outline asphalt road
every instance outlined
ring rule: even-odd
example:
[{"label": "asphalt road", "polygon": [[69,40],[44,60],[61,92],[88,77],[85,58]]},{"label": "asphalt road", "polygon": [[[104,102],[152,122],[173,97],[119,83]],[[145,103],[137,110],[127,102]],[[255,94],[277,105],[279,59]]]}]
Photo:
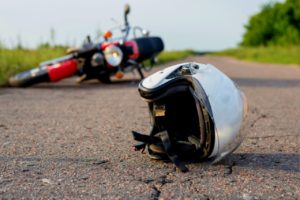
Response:
[{"label": "asphalt road", "polygon": [[[147,133],[150,127],[146,103],[140,99],[137,89],[138,81],[126,80],[109,85],[91,82],[80,85],[75,84],[72,78],[56,84],[43,84],[30,88],[22,89],[0,88],[0,197],[6,199],[172,199],[300,199],[300,68],[275,65],[247,63],[227,58],[205,57],[191,57],[186,60],[214,64],[237,82],[248,97],[249,105],[249,113],[244,131],[248,134],[240,148],[220,163],[213,165],[206,163],[189,163],[190,172],[182,173],[175,171],[172,163],[166,163],[149,159],[146,154],[132,151],[131,146],[134,142],[131,137],[131,130]],[[130,79],[138,76],[129,76]]]}]

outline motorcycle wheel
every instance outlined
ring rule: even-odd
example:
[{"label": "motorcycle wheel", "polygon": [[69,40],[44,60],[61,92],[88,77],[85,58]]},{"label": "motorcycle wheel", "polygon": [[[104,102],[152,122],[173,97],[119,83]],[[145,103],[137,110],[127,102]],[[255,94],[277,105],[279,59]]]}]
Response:
[{"label": "motorcycle wheel", "polygon": [[104,73],[100,73],[98,77],[98,80],[103,83],[111,83],[110,74],[106,72],[102,72]]},{"label": "motorcycle wheel", "polygon": [[9,85],[15,87],[27,87],[36,84],[44,82],[49,82],[48,70],[41,68],[33,68],[35,69],[28,70],[15,75],[9,78]]}]

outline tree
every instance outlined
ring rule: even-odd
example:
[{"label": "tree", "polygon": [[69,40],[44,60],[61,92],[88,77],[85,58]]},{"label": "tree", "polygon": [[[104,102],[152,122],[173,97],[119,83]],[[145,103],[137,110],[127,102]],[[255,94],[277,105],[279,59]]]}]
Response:
[{"label": "tree", "polygon": [[280,45],[285,45],[300,44],[300,0],[288,0],[283,3],[270,4],[264,5],[261,11],[257,14],[251,17],[248,23],[245,27],[246,31],[243,37],[243,41],[241,43],[242,46],[257,46]]}]

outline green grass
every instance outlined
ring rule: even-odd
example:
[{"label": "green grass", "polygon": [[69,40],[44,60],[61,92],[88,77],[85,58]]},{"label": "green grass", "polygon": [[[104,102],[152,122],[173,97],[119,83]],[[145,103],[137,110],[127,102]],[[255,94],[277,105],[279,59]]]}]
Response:
[{"label": "green grass", "polygon": [[19,49],[0,49],[0,85],[4,85],[7,84],[7,81],[10,76],[22,71],[38,66],[40,62],[44,61],[64,55],[66,49],[62,48],[41,48],[37,50]]},{"label": "green grass", "polygon": [[242,47],[234,49],[230,49],[219,52],[213,53],[213,55],[231,56],[242,60],[252,61],[266,63],[288,64],[293,64],[300,65],[300,46],[281,47],[279,46],[271,46],[269,47]]},{"label": "green grass", "polygon": [[184,50],[180,51],[165,51],[160,54],[159,53],[158,60],[159,64],[161,64],[173,61],[180,60],[187,58],[188,56],[195,55],[195,52],[192,50]]}]

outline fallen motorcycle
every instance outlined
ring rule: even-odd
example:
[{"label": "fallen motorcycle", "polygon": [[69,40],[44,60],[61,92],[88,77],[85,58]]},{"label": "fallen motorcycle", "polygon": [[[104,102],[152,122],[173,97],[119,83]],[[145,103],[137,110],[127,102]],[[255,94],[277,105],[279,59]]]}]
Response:
[{"label": "fallen motorcycle", "polygon": [[[69,50],[66,56],[41,63],[39,67],[17,74],[9,79],[10,85],[16,87],[25,87],[44,82],[56,82],[74,75],[79,75],[78,83],[91,79],[97,79],[102,82],[107,83],[111,81],[111,76],[115,75],[118,79],[122,78],[124,73],[135,71],[136,69],[142,80],[144,77],[142,70],[146,70],[143,61],[150,60],[151,65],[155,64],[156,56],[165,48],[162,39],[158,37],[149,36],[149,32],[141,27],[130,27],[128,20],[128,16],[130,9],[128,5],[126,5],[124,15],[125,22],[124,26],[120,27],[122,35],[121,38],[112,38],[112,31],[108,31],[103,34],[104,41],[97,43],[92,42],[89,36],[87,37],[86,41],[81,48],[78,49],[74,48]],[[130,33],[134,35],[133,39],[128,39]],[[137,38],[137,31],[140,31],[141,36]]]}]

